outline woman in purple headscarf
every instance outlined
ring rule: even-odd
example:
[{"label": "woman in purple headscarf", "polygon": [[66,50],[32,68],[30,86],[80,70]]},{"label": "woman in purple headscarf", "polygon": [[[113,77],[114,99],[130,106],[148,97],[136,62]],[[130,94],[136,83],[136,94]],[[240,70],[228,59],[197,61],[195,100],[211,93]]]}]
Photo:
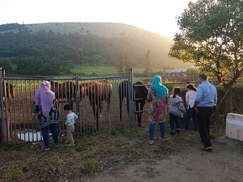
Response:
[{"label": "woman in purple headscarf", "polygon": [[38,125],[42,132],[44,144],[43,150],[49,150],[49,129],[50,129],[55,144],[58,145],[58,131],[56,125],[58,122],[58,113],[55,107],[54,98],[55,100],[55,93],[51,91],[51,87],[50,82],[46,81],[43,81],[40,86],[40,87],[35,94],[34,99],[34,105],[32,113],[33,116],[38,113]]}]

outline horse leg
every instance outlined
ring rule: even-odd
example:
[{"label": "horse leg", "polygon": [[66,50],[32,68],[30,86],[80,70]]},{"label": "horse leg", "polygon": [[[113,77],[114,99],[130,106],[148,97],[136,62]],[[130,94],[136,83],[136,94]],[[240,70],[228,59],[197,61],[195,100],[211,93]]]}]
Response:
[{"label": "horse leg", "polygon": [[100,104],[95,105],[97,106],[96,111],[96,128],[97,132],[99,129],[99,125],[100,111],[100,107],[98,105]]},{"label": "horse leg", "polygon": [[107,106],[106,108],[107,110],[108,120],[110,123],[110,116],[109,111],[110,103],[110,99],[109,97],[106,101]]},{"label": "horse leg", "polygon": [[12,106],[12,99],[11,98],[7,98],[8,102],[7,106],[8,104],[8,112],[11,112]]},{"label": "horse leg", "polygon": [[122,99],[119,95],[119,101],[120,115],[120,121],[122,121],[122,110],[123,98]]},{"label": "horse leg", "polygon": [[127,99],[127,104],[126,102],[127,106],[127,112],[130,118],[130,106],[129,108],[130,102],[128,96]]},{"label": "horse leg", "polygon": [[90,101],[91,107],[92,105],[93,114],[95,118],[96,124],[95,128],[97,128],[94,130],[98,131],[99,127],[99,105],[98,107],[99,103],[97,103],[96,104],[95,99],[91,99]]},{"label": "horse leg", "polygon": [[[142,116],[142,112],[138,113],[138,126],[141,127],[142,126],[141,122]],[[145,100],[143,101],[141,101],[140,104],[140,109],[138,110],[142,111],[145,104]]]},{"label": "horse leg", "polygon": [[90,103],[92,107],[93,114],[96,122],[96,126],[93,127],[96,127],[95,131],[96,130],[97,132],[97,117],[98,113],[97,114],[96,104],[91,102]]},{"label": "horse leg", "polygon": [[139,101],[135,101],[135,108],[137,112],[136,115],[137,119],[136,117],[138,125],[139,128],[141,124],[140,125],[141,121],[140,123],[140,119],[139,115],[140,117],[140,112],[137,111],[140,111],[139,106]]}]

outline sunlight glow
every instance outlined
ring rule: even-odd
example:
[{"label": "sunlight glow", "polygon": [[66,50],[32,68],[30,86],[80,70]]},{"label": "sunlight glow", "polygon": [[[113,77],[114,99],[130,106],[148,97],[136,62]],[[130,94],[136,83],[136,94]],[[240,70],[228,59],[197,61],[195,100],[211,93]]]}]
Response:
[{"label": "sunlight glow", "polygon": [[[69,0],[71,1],[63,0],[20,0],[0,0],[0,24],[11,23],[23,23],[28,24],[35,23],[58,22],[106,22],[123,23],[133,25],[155,33],[157,33],[170,38],[178,31],[175,17],[180,15],[187,6],[190,0],[171,0],[167,1],[163,0],[125,0],[121,1],[107,0]],[[191,2],[197,1],[195,0]]]}]

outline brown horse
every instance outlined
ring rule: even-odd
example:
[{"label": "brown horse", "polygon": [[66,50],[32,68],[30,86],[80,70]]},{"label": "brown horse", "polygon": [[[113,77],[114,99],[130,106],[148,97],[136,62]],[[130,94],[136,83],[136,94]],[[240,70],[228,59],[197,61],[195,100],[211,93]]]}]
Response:
[{"label": "brown horse", "polygon": [[4,84],[2,85],[6,88],[6,92],[3,92],[3,96],[6,103],[7,100],[9,105],[8,107],[8,111],[11,111],[12,107],[12,100],[15,96],[16,89],[16,85],[11,84],[7,82]]},{"label": "brown horse", "polygon": [[110,100],[112,93],[112,85],[109,80],[105,79],[101,80],[82,84],[80,88],[80,97],[83,98],[86,94],[89,98],[90,104],[92,106],[94,117],[95,115],[96,121],[96,125],[98,131],[99,128],[99,121],[100,115],[102,108],[102,101],[106,101],[107,111],[109,110]]},{"label": "brown horse", "polygon": [[70,81],[64,82],[63,83],[55,82],[51,80],[52,81],[48,81],[51,83],[51,89],[55,94],[55,98],[58,100],[67,98],[66,99],[68,100],[65,102],[70,102],[70,103],[73,107],[73,100],[72,100],[73,98],[76,99],[76,84]]}]

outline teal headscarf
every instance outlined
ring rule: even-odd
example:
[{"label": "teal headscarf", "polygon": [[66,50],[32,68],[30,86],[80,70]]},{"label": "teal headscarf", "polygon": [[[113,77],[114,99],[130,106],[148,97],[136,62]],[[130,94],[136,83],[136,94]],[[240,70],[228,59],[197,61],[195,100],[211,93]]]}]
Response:
[{"label": "teal headscarf", "polygon": [[155,77],[154,75],[151,86],[155,91],[158,97],[162,99],[163,99],[167,96],[168,90],[163,84],[162,86],[162,78],[158,75],[156,75]]}]

